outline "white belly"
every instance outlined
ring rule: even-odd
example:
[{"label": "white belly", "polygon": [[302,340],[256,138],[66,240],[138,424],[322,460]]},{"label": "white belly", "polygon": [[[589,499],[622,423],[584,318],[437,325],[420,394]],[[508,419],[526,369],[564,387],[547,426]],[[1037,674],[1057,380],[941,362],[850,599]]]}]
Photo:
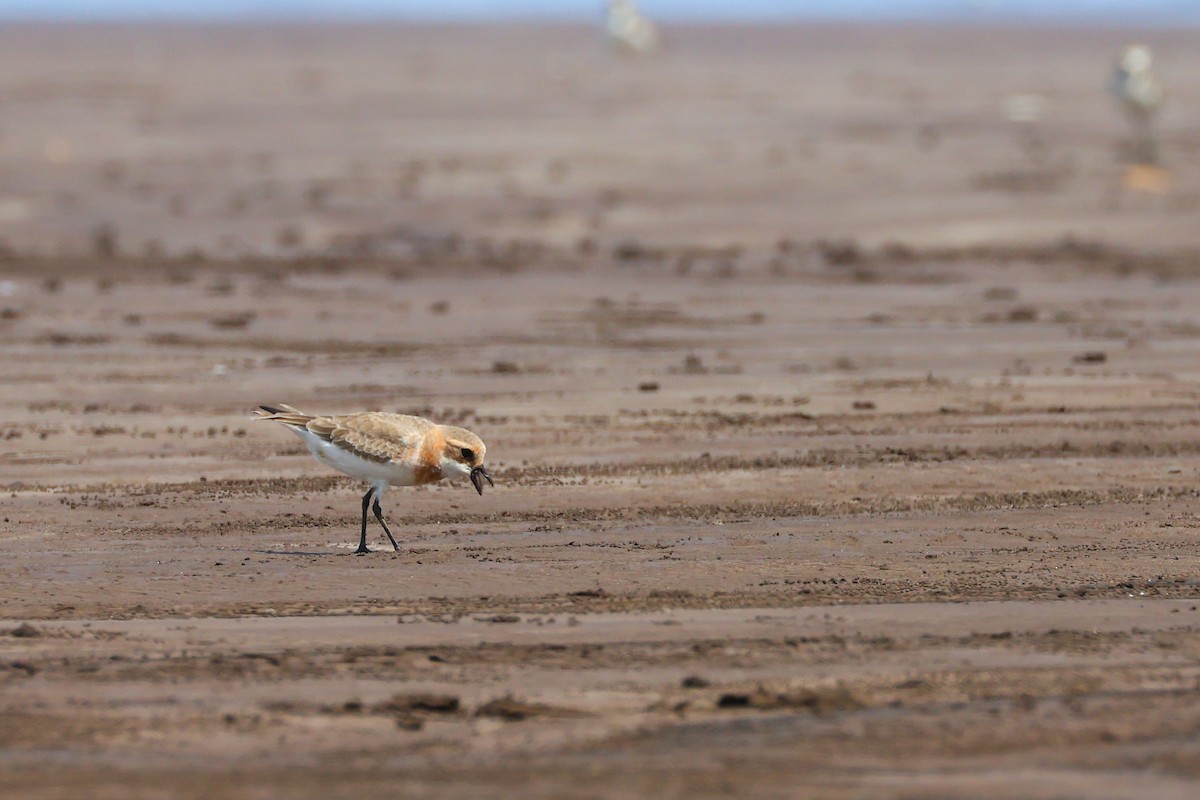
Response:
[{"label": "white belly", "polygon": [[306,430],[293,428],[305,442],[309,450],[318,461],[354,478],[376,484],[386,484],[392,486],[410,486],[415,484],[414,472],[411,467],[393,462],[381,463],[364,459]]}]

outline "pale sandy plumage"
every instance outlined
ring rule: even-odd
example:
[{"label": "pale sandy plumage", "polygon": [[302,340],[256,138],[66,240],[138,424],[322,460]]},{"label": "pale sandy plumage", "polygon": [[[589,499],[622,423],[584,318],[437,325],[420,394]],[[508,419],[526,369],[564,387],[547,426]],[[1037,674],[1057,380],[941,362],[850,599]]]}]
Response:
[{"label": "pale sandy plumage", "polygon": [[317,460],[352,477],[372,484],[363,499],[362,534],[357,553],[369,552],[366,546],[367,511],[370,506],[395,549],[400,550],[382,515],[379,500],[389,486],[411,486],[432,483],[448,477],[469,477],[479,494],[483,495],[483,482],[494,485],[484,463],[487,446],[473,433],[460,427],[441,425],[420,417],[378,412],[368,412],[337,416],[309,415],[287,405],[262,406],[254,412],[256,418],[279,422],[299,436]]}]

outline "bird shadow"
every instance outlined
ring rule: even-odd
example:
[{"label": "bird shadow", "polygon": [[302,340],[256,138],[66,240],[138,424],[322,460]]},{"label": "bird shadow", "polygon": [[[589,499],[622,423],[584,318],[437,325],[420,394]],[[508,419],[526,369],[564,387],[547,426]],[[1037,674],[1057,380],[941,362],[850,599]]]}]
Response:
[{"label": "bird shadow", "polygon": [[345,555],[345,553],[322,551],[288,551],[273,549],[258,549],[250,551],[259,554],[289,556],[301,556],[308,557],[317,556],[332,557]]}]

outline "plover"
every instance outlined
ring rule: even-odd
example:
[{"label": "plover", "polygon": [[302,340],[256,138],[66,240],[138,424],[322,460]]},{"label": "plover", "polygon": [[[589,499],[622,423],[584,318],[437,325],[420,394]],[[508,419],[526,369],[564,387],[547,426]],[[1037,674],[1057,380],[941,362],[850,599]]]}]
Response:
[{"label": "plover", "polygon": [[486,446],[476,434],[459,427],[440,425],[421,417],[389,413],[369,412],[339,416],[313,416],[283,404],[276,406],[262,406],[254,412],[256,419],[280,422],[299,436],[317,460],[349,476],[369,483],[370,487],[362,499],[362,523],[358,554],[370,553],[366,543],[367,515],[369,505],[395,550],[400,549],[381,513],[380,499],[390,486],[411,486],[432,483],[448,477],[468,477],[481,496],[484,482],[495,485],[484,464]]},{"label": "plover", "polygon": [[1151,128],[1152,122],[1164,103],[1165,95],[1161,82],[1153,70],[1153,56],[1149,46],[1134,44],[1124,48],[1114,66],[1109,85],[1109,89],[1135,128],[1134,157],[1145,163],[1154,164],[1158,158]]},{"label": "plover", "polygon": [[647,54],[656,50],[659,44],[659,34],[657,28],[651,20],[640,13],[633,0],[607,0],[607,30],[611,41],[630,52],[638,54]]}]

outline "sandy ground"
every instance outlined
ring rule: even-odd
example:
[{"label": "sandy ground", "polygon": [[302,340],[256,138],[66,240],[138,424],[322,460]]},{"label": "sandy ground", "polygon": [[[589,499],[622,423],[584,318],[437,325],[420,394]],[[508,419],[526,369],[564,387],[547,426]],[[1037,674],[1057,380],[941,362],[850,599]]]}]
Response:
[{"label": "sandy ground", "polygon": [[[3,798],[334,797],[381,793],[450,797],[1195,797],[1200,783],[1200,322],[1200,116],[1200,56],[1189,33],[1149,33],[1173,99],[1161,123],[1167,192],[1136,191],[1123,184],[1123,123],[1100,89],[1123,32],[835,28],[673,30],[663,56],[643,63],[613,57],[584,29],[5,28],[0,35],[0,788]],[[284,429],[248,419],[258,402],[287,402],[309,411],[403,410],[470,427],[485,439],[497,485],[480,499],[466,483],[390,492],[384,504],[405,549],[354,557],[361,487],[316,465]],[[1010,122],[1003,113],[1020,94],[1040,96],[1040,122]]]}]

